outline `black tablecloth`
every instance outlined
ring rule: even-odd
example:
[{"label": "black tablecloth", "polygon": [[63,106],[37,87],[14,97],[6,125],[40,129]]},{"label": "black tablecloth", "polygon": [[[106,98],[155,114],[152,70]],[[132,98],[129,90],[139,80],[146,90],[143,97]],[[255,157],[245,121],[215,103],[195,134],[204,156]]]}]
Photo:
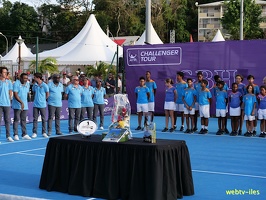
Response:
[{"label": "black tablecloth", "polygon": [[94,135],[89,138],[82,138],[80,134],[67,136],[50,138],[47,147],[39,187],[48,191],[57,191],[77,195],[88,196],[109,199],[152,200],[171,200],[194,194],[194,190],[192,174],[189,153],[185,141],[173,140],[157,140],[156,144],[145,143],[139,138],[135,138],[129,141],[122,143],[117,143],[101,142],[101,135]]}]

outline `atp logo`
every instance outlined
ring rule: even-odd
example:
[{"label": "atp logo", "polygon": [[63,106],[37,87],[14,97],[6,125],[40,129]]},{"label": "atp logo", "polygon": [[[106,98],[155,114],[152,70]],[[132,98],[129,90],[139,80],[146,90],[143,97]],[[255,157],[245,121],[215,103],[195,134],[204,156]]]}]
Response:
[{"label": "atp logo", "polygon": [[136,59],[137,55],[138,54],[134,54],[134,55],[129,53],[129,61],[132,62],[137,62],[137,57]]},{"label": "atp logo", "polygon": [[108,103],[108,99],[104,99],[105,106],[106,105],[108,105],[109,101]]}]

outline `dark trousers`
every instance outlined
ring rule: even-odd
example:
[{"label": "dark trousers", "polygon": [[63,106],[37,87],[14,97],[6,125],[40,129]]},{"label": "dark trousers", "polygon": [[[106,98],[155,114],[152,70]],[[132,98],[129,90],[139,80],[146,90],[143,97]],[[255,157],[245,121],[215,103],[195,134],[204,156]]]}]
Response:
[{"label": "dark trousers", "polygon": [[4,114],[4,119],[6,131],[6,138],[10,136],[10,107],[8,106],[0,106],[0,122],[2,119],[2,114]]},{"label": "dark trousers", "polygon": [[85,118],[85,113],[87,110],[87,117],[89,120],[93,120],[93,111],[94,107],[82,107],[81,110],[81,115],[80,120],[86,119]]},{"label": "dark trousers", "polygon": [[93,116],[93,120],[97,125],[97,121],[96,119],[98,112],[99,109],[100,117],[100,126],[103,126],[104,122],[104,112],[105,104],[94,104]]},{"label": "dark trousers", "polygon": [[14,136],[17,135],[18,135],[18,125],[20,120],[21,129],[22,133],[22,137],[26,135],[27,135],[26,124],[26,119],[28,110],[23,110],[23,111],[19,109],[14,109],[14,117],[13,128]]},{"label": "dark trousers", "polygon": [[52,122],[55,115],[55,123],[56,133],[60,133],[61,132],[60,129],[60,121],[61,107],[57,107],[50,105],[48,105],[48,134],[51,134],[52,128]]},{"label": "dark trousers", "polygon": [[[77,131],[77,126],[79,122],[80,118],[81,110],[81,108],[68,108],[69,112],[69,117],[68,121],[69,127],[69,132]],[[73,122],[74,120],[74,124],[73,126]]]},{"label": "dark trousers", "polygon": [[42,123],[42,134],[45,133],[46,133],[46,108],[41,108],[33,107],[33,128],[32,132],[37,134],[38,118],[40,112]]}]

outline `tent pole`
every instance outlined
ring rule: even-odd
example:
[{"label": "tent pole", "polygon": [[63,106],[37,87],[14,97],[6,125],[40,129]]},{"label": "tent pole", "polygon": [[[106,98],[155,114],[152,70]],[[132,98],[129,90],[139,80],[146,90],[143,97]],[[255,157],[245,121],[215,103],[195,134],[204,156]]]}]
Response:
[{"label": "tent pole", "polygon": [[38,70],[38,56],[39,46],[38,48],[39,44],[38,37],[37,35],[36,42],[36,69],[35,71],[37,74]]}]

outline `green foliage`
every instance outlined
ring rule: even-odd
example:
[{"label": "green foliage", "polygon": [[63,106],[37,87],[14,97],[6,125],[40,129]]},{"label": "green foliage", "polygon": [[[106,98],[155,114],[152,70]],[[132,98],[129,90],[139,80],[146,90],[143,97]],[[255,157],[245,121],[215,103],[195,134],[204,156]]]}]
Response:
[{"label": "green foliage", "polygon": [[[43,73],[49,72],[49,73],[53,74],[59,72],[57,65],[57,63],[56,59],[49,57],[48,58],[41,60],[38,64],[38,72]],[[36,67],[36,61],[34,60],[33,62],[32,60],[29,66],[30,71],[35,71]]]},{"label": "green foliage", "polygon": [[[262,21],[263,20],[261,16],[262,10],[260,5],[255,4],[255,1],[251,0],[245,0],[244,3],[244,18],[243,23],[244,21],[243,30],[243,38],[246,39],[256,39],[263,38],[263,31],[259,26],[259,25]],[[226,2],[226,5],[227,9],[224,14],[223,18],[221,20],[224,29],[225,29],[232,35],[232,39],[236,40],[240,38],[240,0],[231,0]]]},{"label": "green foliage", "polygon": [[98,75],[96,76],[102,75],[104,80],[107,78],[107,74],[110,72],[114,74],[116,74],[115,66],[111,66],[103,62],[99,62],[98,64],[97,62],[95,66],[89,65],[91,66],[86,66],[85,69],[85,73],[87,77],[95,76]]}]

